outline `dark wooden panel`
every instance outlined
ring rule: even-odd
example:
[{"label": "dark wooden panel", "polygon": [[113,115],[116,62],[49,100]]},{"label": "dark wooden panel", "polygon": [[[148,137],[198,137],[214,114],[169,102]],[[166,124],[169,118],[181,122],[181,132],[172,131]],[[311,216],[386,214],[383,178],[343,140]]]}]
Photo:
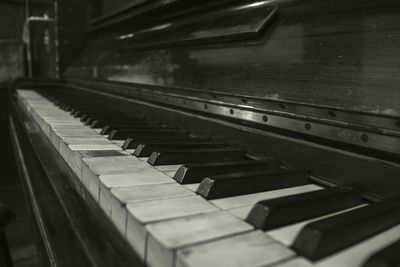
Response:
[{"label": "dark wooden panel", "polygon": [[113,47],[107,46],[107,42],[90,46],[82,58],[77,59],[74,65],[64,74],[69,76],[90,78],[182,88],[187,88],[208,91],[218,91],[234,94],[248,95],[268,99],[277,99],[309,103],[389,115],[399,117],[400,111],[398,105],[400,95],[397,89],[397,74],[400,70],[399,62],[400,30],[400,3],[396,1],[361,0],[341,1],[293,1],[274,1],[279,8],[279,13],[271,28],[267,30],[259,42],[233,42],[222,45],[204,45],[147,50],[132,51],[128,54],[121,54]]}]

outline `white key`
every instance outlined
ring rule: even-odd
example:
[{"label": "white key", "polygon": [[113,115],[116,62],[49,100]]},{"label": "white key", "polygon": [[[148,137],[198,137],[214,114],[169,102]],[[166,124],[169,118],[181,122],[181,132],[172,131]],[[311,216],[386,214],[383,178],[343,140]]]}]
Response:
[{"label": "white key", "polygon": [[175,170],[171,171],[164,171],[163,173],[172,178],[173,178],[176,172]]},{"label": "white key", "polygon": [[217,211],[208,213],[180,218],[147,225],[148,236],[146,260],[147,265],[154,267],[173,267],[175,256],[177,249],[214,239],[217,239],[222,237],[251,231],[253,227],[241,220],[223,211]]},{"label": "white key", "polygon": [[252,232],[225,238],[212,242],[179,250],[177,254],[177,267],[202,267],[207,266],[230,267],[243,267],[266,266],[289,258],[294,256],[294,252],[278,243],[260,231],[254,231]]},{"label": "white key", "polygon": [[185,197],[150,201],[134,203],[130,203],[126,204],[128,212],[126,237],[129,243],[144,260],[145,257],[145,248],[146,232],[145,225],[151,223],[164,220],[187,216],[214,211],[218,210],[218,209],[199,196],[191,196],[189,197]]},{"label": "white key", "polygon": [[133,154],[135,151],[135,149],[126,149],[125,151],[129,153],[129,154]]},{"label": "white key", "polygon": [[114,174],[133,173],[150,172],[154,172],[154,168],[132,156],[106,157],[84,158],[82,162],[82,171],[81,180],[84,185],[95,199],[98,200],[98,196],[100,188],[99,180],[99,176],[103,175]]},{"label": "white key", "polygon": [[177,165],[167,165],[153,166],[157,169],[162,172],[168,172],[166,171],[170,172],[174,171],[177,172],[175,171],[183,165],[181,164]]},{"label": "white key", "polygon": [[168,177],[160,172],[155,170],[152,172],[136,172],[121,174],[101,175],[99,178],[99,183],[98,187],[100,188],[98,198],[100,207],[104,210],[106,214],[110,214],[112,209],[112,208],[109,204],[110,201],[106,201],[109,197],[111,193],[109,192],[114,188],[123,188],[137,186],[148,185],[161,184],[172,183],[177,184],[173,180]]},{"label": "white key", "polygon": [[[306,259],[301,257],[294,257],[296,258],[291,258],[283,262],[280,262],[272,265],[269,267],[314,267],[314,264]],[[337,267],[339,267],[338,265]]]},{"label": "white key", "polygon": [[[107,139],[96,137],[69,137],[67,138],[59,139],[58,143],[58,147],[55,148],[62,154],[63,153],[68,153],[69,148],[67,147],[70,145],[92,145],[94,144],[99,145],[103,144],[104,145],[114,145],[107,140]],[[118,150],[122,150],[119,148],[118,146]],[[51,141],[51,136],[50,139]]]},{"label": "white key", "polygon": [[122,150],[79,150],[75,151],[71,149],[68,153],[68,157],[67,162],[70,167],[74,172],[77,175],[78,179],[81,179],[82,173],[82,162],[83,158],[101,157],[118,156],[128,156],[128,154]]},{"label": "white key", "polygon": [[[65,146],[61,144],[60,145],[59,151],[62,157],[68,162],[70,157],[76,155],[75,151],[121,151],[123,150],[119,147],[113,144],[72,144]],[[122,153],[121,156],[125,155],[129,155],[126,153]],[[117,156],[119,155],[114,155]]]},{"label": "white key", "polygon": [[124,145],[124,140],[110,140],[110,141],[120,147],[122,147],[123,143]]},{"label": "white key", "polygon": [[190,190],[194,192],[196,192],[197,189],[200,183],[195,183],[193,184],[184,184],[184,186],[188,188]]},{"label": "white key", "polygon": [[125,236],[126,222],[127,215],[126,204],[130,203],[163,199],[182,197],[195,195],[193,193],[177,183],[164,183],[162,184],[140,185],[136,186],[111,188],[111,190],[102,190],[99,200],[100,205],[105,212],[111,219],[121,233]]}]

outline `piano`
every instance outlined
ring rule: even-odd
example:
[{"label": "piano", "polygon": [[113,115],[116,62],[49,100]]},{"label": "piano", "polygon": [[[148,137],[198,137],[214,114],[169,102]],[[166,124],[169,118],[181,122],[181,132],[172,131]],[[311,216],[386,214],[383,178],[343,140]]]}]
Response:
[{"label": "piano", "polygon": [[10,85],[10,131],[43,266],[136,266],[195,267],[200,266],[355,267],[400,266],[400,171],[399,48],[400,2],[392,0],[317,1],[313,0],[189,1],[143,1],[130,1],[126,6],[94,18],[86,30],[87,47],[61,74],[60,78],[20,78]]}]

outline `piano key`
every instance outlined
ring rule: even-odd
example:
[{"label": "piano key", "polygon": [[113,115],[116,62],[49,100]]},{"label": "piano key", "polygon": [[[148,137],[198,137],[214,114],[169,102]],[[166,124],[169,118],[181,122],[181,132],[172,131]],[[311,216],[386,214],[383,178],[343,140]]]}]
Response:
[{"label": "piano key", "polygon": [[159,143],[154,143],[152,144],[141,144],[135,149],[135,153],[132,155],[139,157],[149,157],[153,152],[163,150],[171,150],[169,151],[175,150],[200,149],[205,149],[226,148],[227,146],[228,145],[221,143],[201,143],[181,144],[171,143],[167,144]]},{"label": "piano key", "polygon": [[[90,126],[95,127],[94,125],[98,125],[97,127],[101,127],[105,125],[104,124],[104,123],[108,123],[112,121],[120,122],[137,121],[137,119],[136,118],[123,115],[119,114],[115,114],[117,115],[109,115],[97,116],[93,116],[81,117],[81,121],[86,125],[92,125]],[[99,125],[99,124],[103,123],[103,125]]]},{"label": "piano key", "polygon": [[80,131],[76,132],[70,131],[72,132],[67,132],[65,131],[61,133],[59,132],[50,131],[49,138],[52,144],[58,149],[60,149],[61,145],[65,142],[63,142],[64,139],[75,138],[94,138],[99,136],[95,133],[89,132],[84,131],[86,132]]},{"label": "piano key", "polygon": [[[69,162],[69,158],[74,156],[75,155],[75,151],[101,151],[99,150],[108,151],[119,151],[123,152],[121,148],[113,144],[109,143],[110,144],[70,144],[66,146],[67,150],[60,149],[60,153],[66,162]],[[124,152],[124,155],[129,155],[129,154]],[[59,146],[63,148],[65,147],[63,146]]]},{"label": "piano key", "polygon": [[139,130],[141,129],[133,130],[114,130],[109,134],[108,139],[113,140],[124,140],[129,137],[134,138],[132,139],[143,137],[141,138],[145,137],[170,136],[176,136],[181,137],[188,136],[189,132],[185,130],[173,129],[160,128],[158,129],[147,129]]},{"label": "piano key", "polygon": [[99,176],[99,182],[101,183],[101,187],[109,190],[113,188],[123,187],[127,187],[141,185],[153,184],[168,183],[174,183],[172,179],[161,172],[157,171],[146,171],[144,172],[136,172],[116,174],[111,174],[103,175]]},{"label": "piano key", "polygon": [[[84,109],[81,107],[77,107],[70,111],[71,116],[78,118],[85,116],[85,118],[89,116],[103,115],[107,114],[111,114],[113,112],[109,112],[111,111],[106,112],[99,110],[95,110],[95,108],[89,109]],[[116,115],[119,113],[113,113]]]},{"label": "piano key", "polygon": [[136,149],[137,146],[141,144],[147,144],[163,142],[175,143],[179,144],[180,143],[189,143],[204,142],[208,142],[212,141],[208,138],[198,137],[175,137],[163,136],[165,137],[147,138],[139,138],[135,139],[128,137],[125,141],[123,145],[123,149]]},{"label": "piano key", "polygon": [[136,186],[150,185],[161,184],[169,184],[174,183],[169,177],[164,174],[160,172],[155,171],[153,172],[145,172],[141,173],[137,172],[118,174],[103,175],[99,176],[97,188],[99,188],[98,192],[98,202],[100,206],[105,212],[107,214],[109,214],[112,207],[108,204],[111,202],[106,200],[110,198],[111,191],[115,188],[124,188]]},{"label": "piano key", "polygon": [[294,258],[290,258],[281,262],[275,263],[277,264],[270,265],[270,267],[315,267],[314,264],[307,260],[301,257],[296,257]]},{"label": "piano key", "polygon": [[139,185],[126,187],[111,188],[111,190],[101,192],[99,200],[99,204],[114,223],[114,224],[124,237],[126,233],[126,223],[127,215],[126,204],[130,203],[156,200],[174,198],[190,196],[194,196],[194,193],[180,185],[171,181],[170,183],[152,184]]},{"label": "piano key", "polygon": [[124,141],[125,140],[111,140],[111,142],[122,148]]},{"label": "piano key", "polygon": [[[101,144],[107,145],[112,144],[109,140],[103,137],[92,137],[88,136],[90,137],[67,137],[60,139],[58,139],[56,145],[53,141],[53,143],[57,150],[61,153],[67,154],[69,149],[68,146],[74,144],[88,144],[88,145],[92,144],[103,145]],[[57,136],[53,136],[48,138],[50,139],[51,140]],[[122,149],[117,149],[120,150]]]},{"label": "piano key", "polygon": [[294,252],[275,241],[260,231],[252,231],[252,232],[240,234],[199,245],[189,247],[178,250],[176,260],[176,267],[200,267],[207,266],[230,267],[239,267],[266,266],[286,260],[294,256]]},{"label": "piano key", "polygon": [[237,172],[241,172],[249,170],[255,171],[259,170],[263,170],[272,166],[270,165],[276,165],[279,163],[271,158],[266,160],[247,160],[243,161],[223,162],[215,162],[199,164],[186,164],[179,168],[175,174],[174,179],[181,184],[185,184],[198,183],[200,182],[209,175],[214,175],[230,173]]},{"label": "piano key", "polygon": [[99,188],[99,176],[103,175],[112,174],[134,173],[151,172],[155,172],[154,168],[132,156],[121,156],[117,157],[107,157],[85,158],[82,161],[82,173],[81,180],[84,185],[95,199],[98,200]]},{"label": "piano key", "polygon": [[82,160],[83,158],[104,157],[127,156],[129,155],[124,151],[120,150],[77,150],[75,151],[71,150],[68,155],[68,159],[67,162],[70,167],[74,172],[79,179],[80,179],[82,172]]},{"label": "piano key", "polygon": [[[374,267],[378,266],[387,267],[396,267],[400,266],[400,226],[396,226],[397,230],[392,229],[388,230],[394,232],[389,237],[390,241],[388,242],[388,238],[384,238],[384,241],[388,243],[391,241],[392,237],[396,237],[397,241],[387,246],[371,255],[362,266],[365,267]],[[382,244],[373,246],[377,248],[383,247]],[[366,255],[370,254],[364,253],[357,255]],[[382,233],[387,234],[388,233]],[[372,237],[375,238],[377,237]]]},{"label": "piano key", "polygon": [[216,211],[203,214],[185,217],[147,225],[146,228],[148,235],[146,259],[146,265],[154,267],[174,267],[175,252],[180,248],[194,245],[198,243],[220,238],[231,235],[251,231],[252,227],[241,220],[223,211]]},{"label": "piano key", "polygon": [[129,117],[125,117],[120,115],[116,115],[119,117],[88,117],[83,121],[84,125],[86,125],[91,128],[101,128],[107,125],[112,122],[118,123],[127,122],[135,122],[136,120]]},{"label": "piano key", "polygon": [[127,222],[127,227],[126,237],[129,243],[144,260],[147,233],[145,227],[147,224],[170,219],[199,214],[216,211],[218,210],[217,208],[198,196],[190,196],[188,197],[184,197],[168,199],[157,200],[144,202],[130,203],[126,205],[128,211]]},{"label": "piano key", "polygon": [[145,132],[149,132],[167,130],[165,131],[172,130],[177,130],[175,129],[167,128],[163,127],[145,124],[139,124],[135,125],[129,125],[126,127],[115,127],[111,125],[112,126],[104,126],[101,134],[103,135],[107,135],[108,134],[110,136],[115,135],[113,136],[118,137],[118,134],[124,134],[127,132],[135,133],[144,131]]},{"label": "piano key", "polygon": [[157,127],[157,126],[146,124],[148,123],[142,122],[128,122],[130,123],[120,124],[122,123],[111,124],[107,124],[107,125],[102,127],[100,133],[102,135],[106,135],[110,134],[112,130],[131,129],[138,129],[136,128],[145,129],[153,129]]},{"label": "piano key", "polygon": [[56,129],[55,128],[54,133],[62,137],[66,137],[85,136],[90,136],[95,137],[99,135],[94,131],[90,129]]},{"label": "piano key", "polygon": [[341,187],[335,187],[326,189],[283,197],[261,201],[256,204],[248,216],[246,221],[258,229],[266,230],[291,224],[309,219],[314,218],[337,211],[345,209],[362,204],[362,201],[360,192],[352,189]]},{"label": "piano key", "polygon": [[292,247],[301,255],[312,260],[317,260],[344,249],[371,236],[396,225],[400,223],[400,206],[398,202],[389,200],[376,203],[348,212],[347,212],[310,223],[301,230]]},{"label": "piano key", "polygon": [[194,192],[196,192],[197,189],[200,183],[195,183],[193,184],[184,184],[185,187]]},{"label": "piano key", "polygon": [[200,184],[196,192],[200,195],[207,199],[213,199],[234,196],[248,194],[297,186],[309,184],[308,173],[305,171],[287,171],[279,168],[273,168],[268,171],[231,174],[218,175],[205,178]]},{"label": "piano key", "polygon": [[185,163],[194,163],[218,161],[227,161],[240,160],[244,159],[244,151],[240,149],[232,148],[230,149],[218,149],[196,150],[167,151],[153,152],[149,158],[148,162],[152,165],[167,165]]},{"label": "piano key", "polygon": [[[367,262],[368,257],[372,255],[381,249],[391,244],[400,238],[400,224],[386,230],[363,241],[327,257],[315,262],[314,266],[319,267],[349,266],[363,266],[363,263]],[[390,265],[378,265],[372,264],[373,267],[392,266]]]},{"label": "piano key", "polygon": [[124,114],[111,112],[102,112],[98,113],[94,112],[89,112],[81,115],[80,118],[81,122],[86,122],[88,118],[92,119],[96,118],[107,119],[113,119],[124,118],[126,117]]},{"label": "piano key", "polygon": [[223,198],[212,200],[209,202],[224,210],[239,208],[244,207],[248,207],[249,211],[256,203],[262,200],[277,198],[296,194],[301,193],[309,192],[324,189],[318,185],[312,184],[300,186],[276,190],[262,192],[245,195],[231,197]]},{"label": "piano key", "polygon": [[109,126],[121,124],[125,123],[127,125],[146,125],[146,123],[144,121],[130,117],[122,117],[124,118],[116,119],[95,119],[88,123],[86,124],[91,128],[102,128],[106,126]]},{"label": "piano key", "polygon": [[303,227],[307,225],[308,223],[333,216],[339,214],[366,206],[366,204],[363,204],[358,206],[343,210],[329,214],[316,218],[311,219],[289,225],[266,231],[266,234],[283,244],[289,247],[293,244],[300,231],[301,231]]},{"label": "piano key", "polygon": [[181,164],[174,164],[172,165],[168,165],[152,166],[156,169],[164,173],[166,172],[170,172],[172,171],[177,172],[175,171],[181,167]]}]

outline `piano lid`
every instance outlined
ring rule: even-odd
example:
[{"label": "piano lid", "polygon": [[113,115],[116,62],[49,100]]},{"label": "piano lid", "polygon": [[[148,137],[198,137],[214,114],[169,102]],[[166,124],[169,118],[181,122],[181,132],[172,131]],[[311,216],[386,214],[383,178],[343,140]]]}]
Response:
[{"label": "piano lid", "polygon": [[[399,63],[399,40],[400,4],[396,0],[380,1],[375,0],[327,1],[272,0],[258,1],[222,1],[198,3],[177,0],[162,4],[158,1],[144,3],[121,13],[112,15],[93,22],[89,31],[90,43],[85,52],[63,73],[70,83],[91,87],[104,91],[204,113],[270,127],[271,131],[283,130],[292,133],[346,143],[399,155],[400,117],[398,85]],[[150,8],[150,3],[157,3],[158,7]]]},{"label": "piano lid", "polygon": [[[158,22],[152,12],[140,15],[142,23],[111,24],[118,16],[114,15],[101,23],[111,23],[103,34],[99,31],[87,49],[63,75],[70,77],[200,90],[210,92],[222,92],[230,94],[277,100],[291,101],[385,115],[398,118],[400,95],[397,91],[399,66],[399,36],[400,5],[398,1],[357,0],[345,1],[318,1],[278,0],[252,1],[248,2],[234,14],[230,13],[237,1],[216,1],[210,8],[210,1],[205,1],[202,8],[198,5],[188,4],[180,9],[171,9],[173,5],[183,1],[172,1],[157,8]],[[243,39],[209,43],[199,42],[183,46],[177,44],[194,36],[199,38],[231,35],[249,23],[260,27],[275,5],[278,9],[275,19],[268,21],[266,29],[251,40]],[[249,10],[258,5],[259,20]],[[227,18],[223,23],[215,16],[215,12]],[[120,45],[116,46],[110,34],[115,38],[120,37]],[[129,39],[136,34],[140,36],[137,42]],[[139,5],[135,10],[139,12],[145,5]],[[133,14],[129,19],[135,19],[139,14]],[[182,23],[176,28],[169,26]],[[197,29],[203,24],[203,29]]]}]

